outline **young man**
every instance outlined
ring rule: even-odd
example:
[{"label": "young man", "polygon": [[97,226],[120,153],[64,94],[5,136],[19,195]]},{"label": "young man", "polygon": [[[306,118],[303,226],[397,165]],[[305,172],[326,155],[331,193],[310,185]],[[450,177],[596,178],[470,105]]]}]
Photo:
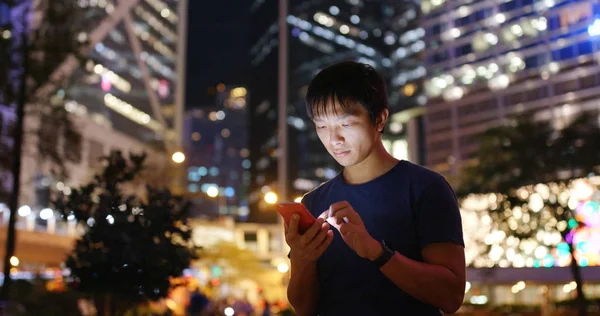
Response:
[{"label": "young man", "polygon": [[381,135],[389,115],[385,85],[375,70],[369,66],[353,62],[343,62],[322,70],[313,80],[307,91],[307,109],[316,126],[319,138],[328,151],[344,169],[339,175],[303,197],[302,202],[319,220],[303,234],[298,233],[298,219],[292,219],[286,227],[286,241],[290,247],[291,276],[287,297],[299,315],[441,315],[440,310],[449,313],[455,312],[463,301],[465,285],[465,263],[461,219],[455,195],[450,186],[441,175],[406,161],[398,161],[386,152],[381,140]]}]

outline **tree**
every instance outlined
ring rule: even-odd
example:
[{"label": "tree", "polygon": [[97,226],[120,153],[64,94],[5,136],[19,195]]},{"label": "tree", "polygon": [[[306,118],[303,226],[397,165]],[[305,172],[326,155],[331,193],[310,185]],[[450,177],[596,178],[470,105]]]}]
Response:
[{"label": "tree", "polygon": [[131,154],[128,160],[120,152],[116,151],[104,158],[105,168],[88,184],[72,191],[71,196],[63,196],[53,202],[54,206],[64,219],[75,219],[86,231],[77,241],[74,250],[67,258],[66,265],[70,270],[73,279],[72,286],[79,291],[93,295],[104,300],[104,308],[98,306],[98,310],[104,310],[104,315],[117,315],[133,304],[155,300],[167,296],[170,285],[170,279],[181,275],[193,259],[197,258],[196,248],[191,241],[192,229],[187,225],[189,204],[180,198],[174,196],[166,189],[158,189],[146,186],[144,194],[128,194],[124,192],[140,191],[130,185],[141,172],[146,156]]},{"label": "tree", "polygon": [[[5,281],[0,294],[0,299],[8,299],[11,282],[9,258],[14,254],[16,235],[15,224],[21,180],[21,164],[23,153],[33,146],[50,166],[54,174],[63,179],[67,177],[65,161],[75,160],[79,157],[81,138],[64,107],[65,95],[59,88],[67,84],[67,80],[52,76],[57,67],[69,54],[75,54],[81,60],[80,47],[87,44],[87,39],[79,36],[84,20],[76,1],[64,0],[45,0],[36,2],[36,9],[32,8],[33,0],[12,0],[1,3],[0,11],[10,12],[8,22],[0,26],[2,33],[0,37],[0,103],[13,108],[16,115],[15,123],[8,129],[11,137],[3,138],[0,131],[0,149],[4,152],[13,151],[10,155],[0,155],[0,178],[5,183],[13,183],[8,193],[6,187],[0,185],[0,200],[7,199],[10,212],[4,268]],[[25,116],[38,117],[39,124],[31,130],[25,129]],[[58,88],[46,93],[37,93],[40,88],[51,81]],[[35,135],[35,141],[29,143],[25,142],[29,133]],[[64,139],[64,146],[57,146],[59,138]],[[9,169],[11,174],[10,181],[5,178]],[[35,26],[28,23],[35,20]]]},{"label": "tree", "polygon": [[536,121],[529,117],[525,117],[503,126],[492,128],[483,133],[480,139],[480,147],[474,156],[479,163],[465,167],[461,174],[461,182],[457,191],[459,197],[465,198],[472,194],[493,193],[494,201],[488,210],[494,225],[501,231],[522,241],[532,239],[541,231],[559,232],[571,257],[570,266],[577,288],[578,305],[580,315],[586,315],[587,303],[583,293],[581,272],[577,256],[576,245],[573,238],[574,234],[585,226],[585,221],[580,209],[582,201],[587,199],[589,203],[598,203],[592,193],[597,187],[583,177],[597,175],[600,158],[600,129],[597,116],[588,115],[577,116],[572,122],[561,129],[555,129],[547,121]]}]

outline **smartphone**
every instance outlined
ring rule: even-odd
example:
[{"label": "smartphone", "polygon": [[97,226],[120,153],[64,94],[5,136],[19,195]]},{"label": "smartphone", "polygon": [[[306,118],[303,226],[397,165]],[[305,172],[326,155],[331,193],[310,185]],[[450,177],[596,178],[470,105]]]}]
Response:
[{"label": "smartphone", "polygon": [[316,222],[316,219],[308,210],[302,203],[290,202],[283,202],[276,205],[277,210],[284,219],[285,223],[289,225],[292,215],[296,213],[300,216],[299,221],[298,229],[301,234],[305,232],[312,224]]}]

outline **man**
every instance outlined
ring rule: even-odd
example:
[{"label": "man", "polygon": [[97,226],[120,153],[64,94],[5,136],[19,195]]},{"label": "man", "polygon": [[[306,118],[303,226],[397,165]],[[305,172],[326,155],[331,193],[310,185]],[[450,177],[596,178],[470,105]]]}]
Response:
[{"label": "man", "polygon": [[307,111],[315,124],[318,136],[328,151],[345,169],[336,177],[304,196],[302,202],[318,220],[303,234],[298,233],[298,221],[296,214],[286,227],[286,241],[290,247],[291,274],[287,297],[299,315],[441,315],[441,311],[452,314],[459,308],[464,298],[465,274],[464,247],[460,214],[454,192],[442,176],[427,169],[406,161],[399,161],[387,153],[382,143],[381,135],[389,115],[386,90],[383,80],[372,67],[354,62],[343,62],[322,70],[312,81],[307,92]]}]

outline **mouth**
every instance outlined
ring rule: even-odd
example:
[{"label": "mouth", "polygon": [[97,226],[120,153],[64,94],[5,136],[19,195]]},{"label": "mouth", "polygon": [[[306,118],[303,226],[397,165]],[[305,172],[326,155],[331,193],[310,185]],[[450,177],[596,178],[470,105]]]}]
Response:
[{"label": "mouth", "polygon": [[346,151],[334,151],[333,154],[335,157],[342,157],[346,156],[351,152],[348,150]]}]

